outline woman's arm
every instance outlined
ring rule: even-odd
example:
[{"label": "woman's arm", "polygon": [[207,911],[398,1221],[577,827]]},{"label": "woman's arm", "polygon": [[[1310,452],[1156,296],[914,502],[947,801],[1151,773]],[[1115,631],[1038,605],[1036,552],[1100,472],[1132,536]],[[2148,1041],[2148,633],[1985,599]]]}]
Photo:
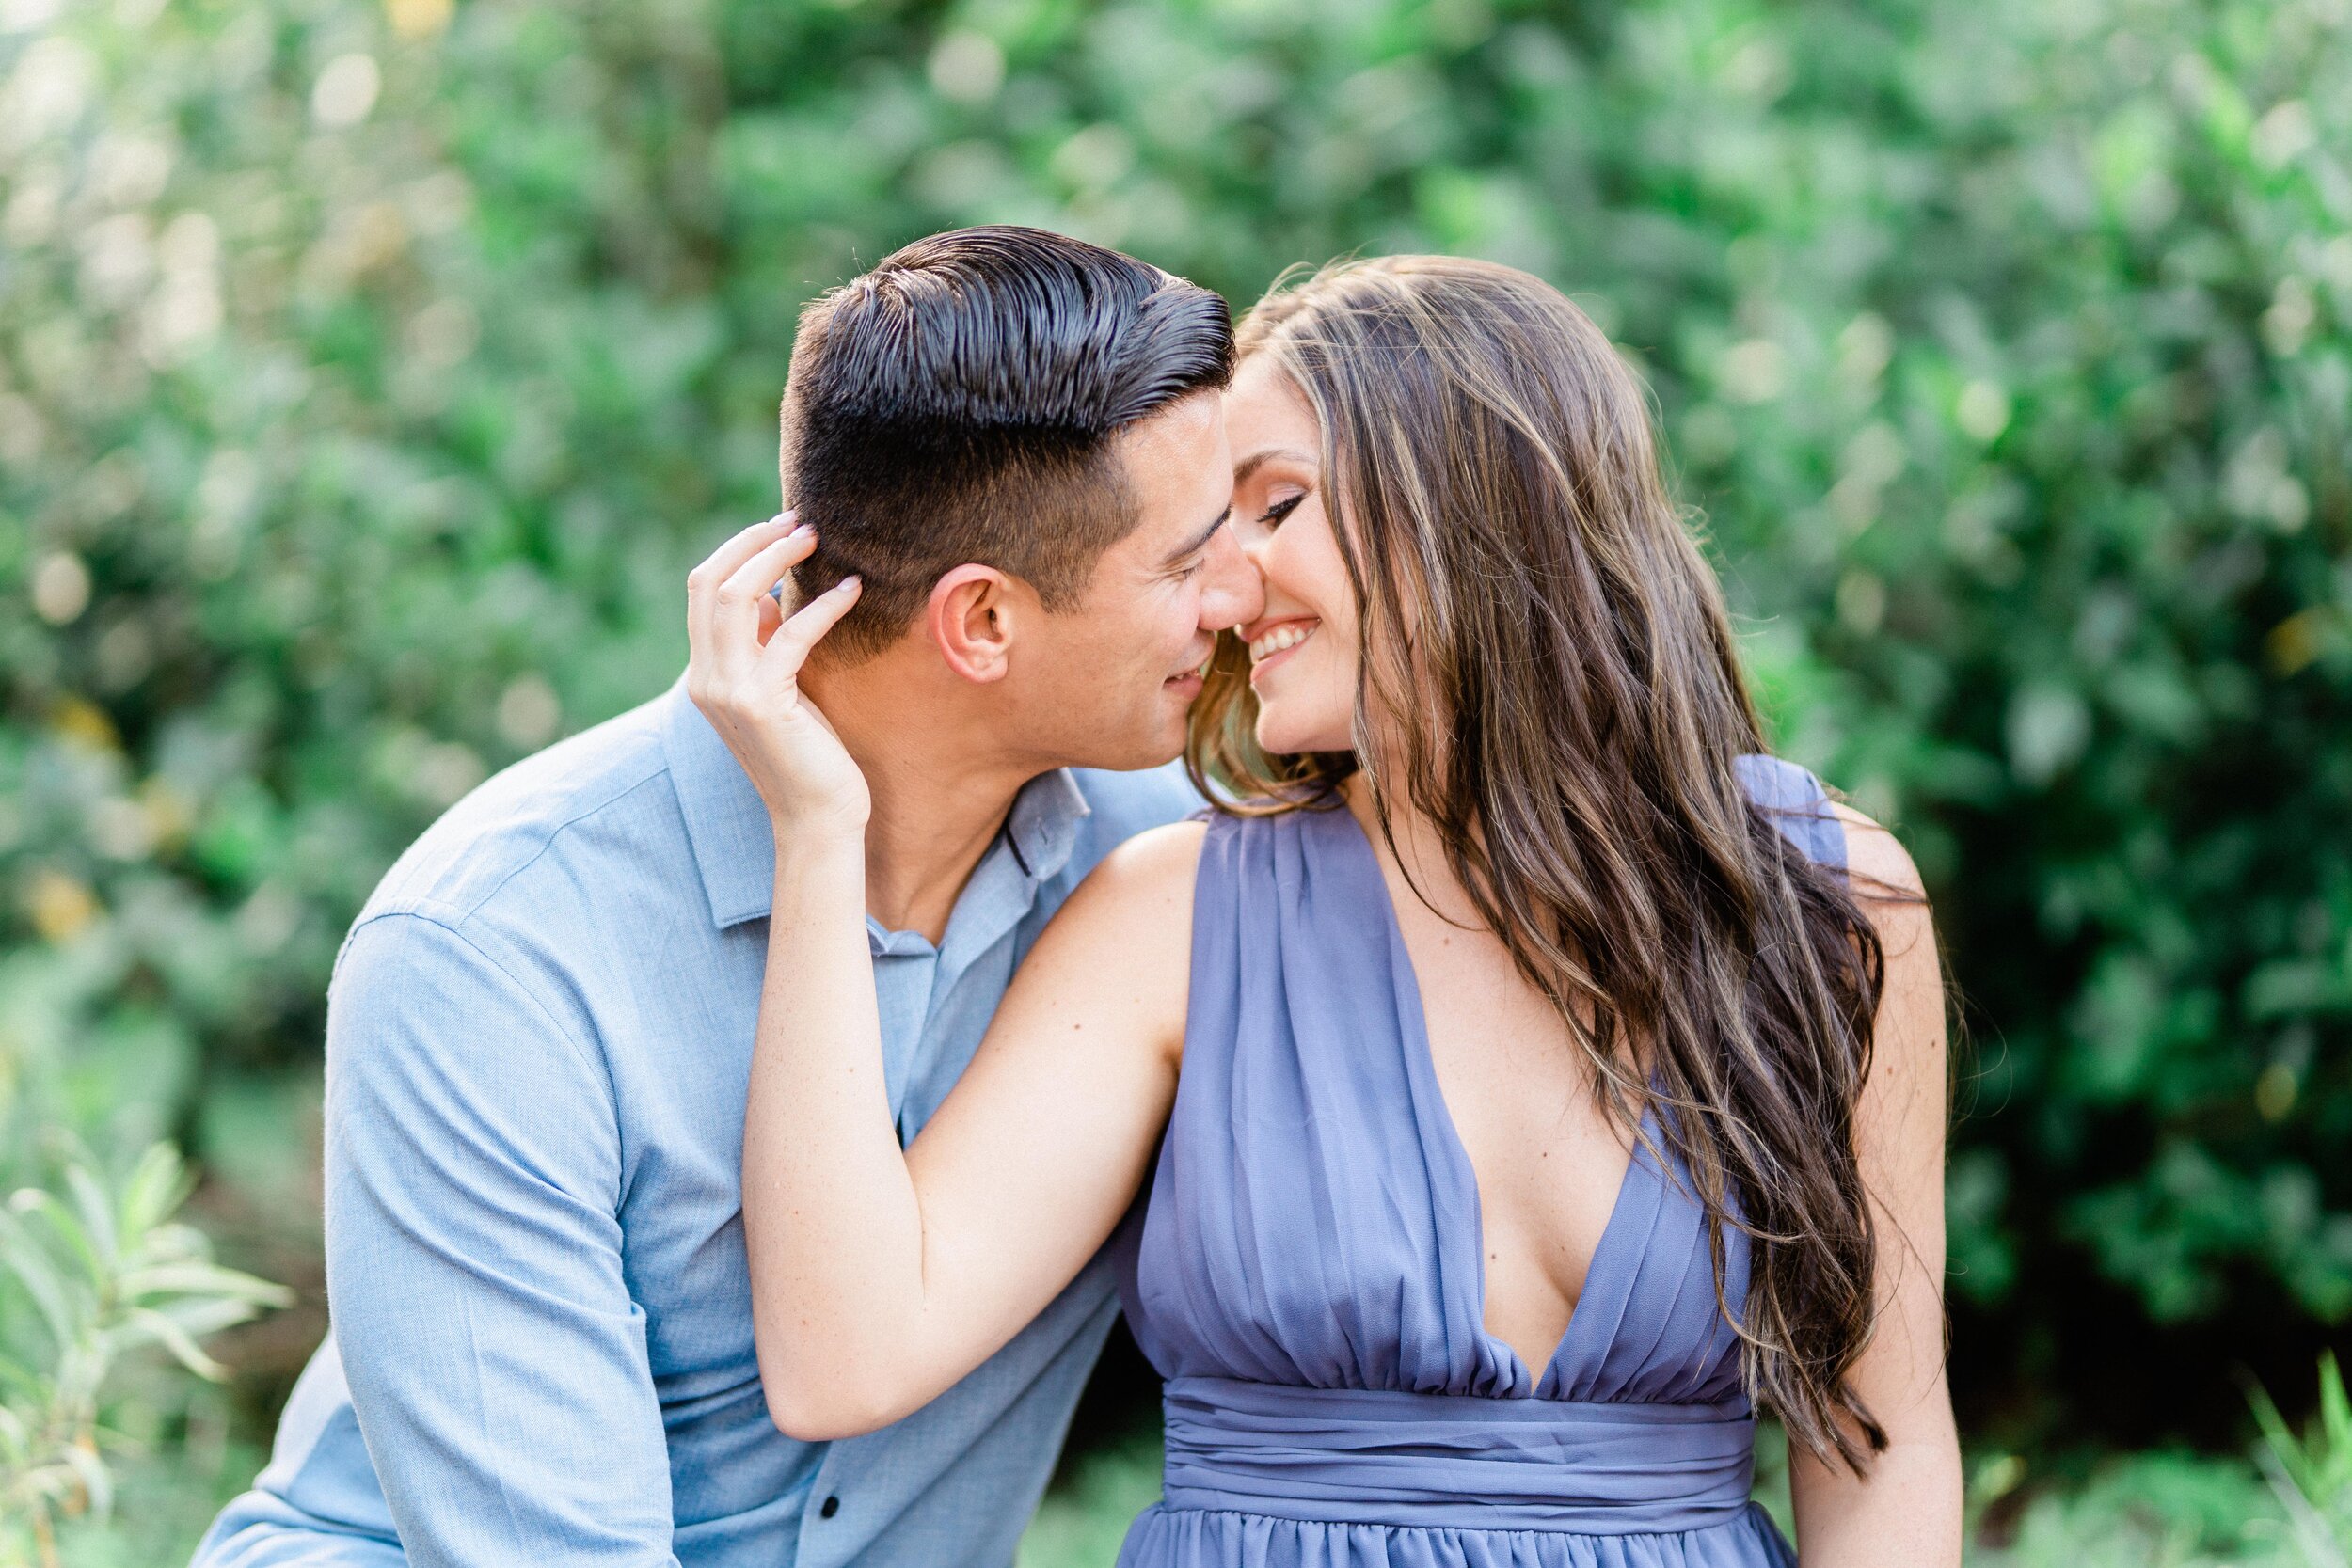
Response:
[{"label": "woman's arm", "polygon": [[743,1204],[760,1371],[772,1418],[790,1435],[810,1439],[848,1436],[889,1423],[937,1396],[1005,1343],[1063,1288],[1105,1240],[1133,1198],[1172,1102],[1188,980],[1192,884],[1203,830],[1185,823],[1143,835],[1106,858],[1040,937],[958,1086],[909,1151],[900,1149],[884,1090],[877,1005],[866,926],[864,832],[869,802],[858,768],[797,684],[807,653],[856,599],[854,579],[782,617],[769,592],[816,544],[787,516],[737,535],[690,578],[690,692],[743,766],[769,808],[775,835],[775,892],[744,1135]]},{"label": "woman's arm", "polygon": [[1193,881],[1203,828],[1180,823],[1141,835],[1104,859],[1057,915],[1020,968],[973,1062],[911,1148],[900,1151],[884,1094],[874,988],[865,937],[862,851],[856,847],[779,843],[776,900],[745,1129],[743,1198],[759,1364],[772,1418],[789,1435],[811,1440],[858,1434],[896,1420],[937,1396],[996,1351],[1051,1301],[1109,1237],[1140,1185],[1172,1103],[1186,997]]},{"label": "woman's arm", "polygon": [[1880,935],[1886,959],[1871,1062],[1858,1110],[1857,1137],[1865,1183],[1877,1204],[1879,1315],[1873,1336],[1851,1372],[1852,1388],[1883,1426],[1890,1444],[1862,1477],[1800,1450],[1791,1455],[1791,1483],[1801,1558],[1806,1568],[1957,1568],[1962,1555],[1962,1471],[1946,1376],[1944,1159],[1947,1100],[1945,998],[1932,925],[1915,868],[1893,835],[1860,814],[1839,807],[1856,892]]}]

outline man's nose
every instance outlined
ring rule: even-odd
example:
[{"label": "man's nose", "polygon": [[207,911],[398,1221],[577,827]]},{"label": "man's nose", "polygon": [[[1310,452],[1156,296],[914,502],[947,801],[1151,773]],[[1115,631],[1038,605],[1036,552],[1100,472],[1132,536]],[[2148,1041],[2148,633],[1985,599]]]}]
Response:
[{"label": "man's nose", "polygon": [[1264,593],[1262,575],[1241,548],[1232,528],[1229,524],[1212,538],[1204,569],[1205,583],[1201,596],[1200,626],[1212,632],[1246,625],[1259,618],[1263,613]]}]

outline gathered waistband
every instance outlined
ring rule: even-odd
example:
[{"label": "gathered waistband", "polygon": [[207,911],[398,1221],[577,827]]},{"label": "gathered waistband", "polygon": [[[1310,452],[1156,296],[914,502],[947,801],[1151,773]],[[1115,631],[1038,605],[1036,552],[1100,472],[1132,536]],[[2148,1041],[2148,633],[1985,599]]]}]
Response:
[{"label": "gathered waistband", "polygon": [[1753,1483],[1753,1416],[1743,1396],[1710,1404],[1645,1404],[1485,1398],[1381,1390],[1323,1389],[1187,1376],[1166,1384],[1166,1508],[1242,1512],[1317,1522],[1605,1534],[1683,1532],[1731,1522],[1745,1514]]}]

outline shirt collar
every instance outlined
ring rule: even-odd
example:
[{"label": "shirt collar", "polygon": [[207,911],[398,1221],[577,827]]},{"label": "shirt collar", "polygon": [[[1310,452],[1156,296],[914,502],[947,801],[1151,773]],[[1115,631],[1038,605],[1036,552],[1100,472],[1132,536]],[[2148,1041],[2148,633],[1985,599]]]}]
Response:
[{"label": "shirt collar", "polygon": [[1028,781],[1015,798],[1005,827],[1005,836],[1025,876],[1033,883],[1049,879],[1064,869],[1075,847],[1080,823],[1090,815],[1090,808],[1069,769],[1057,768]]},{"label": "shirt collar", "polygon": [[[685,692],[683,677],[665,694],[664,742],[674,786],[715,926],[723,929],[771,913],[774,867],[772,832],[764,801],[712,726]],[[1073,854],[1081,822],[1091,811],[1070,770],[1059,768],[1030,780],[1016,796],[1001,835],[1022,877],[1032,886],[1059,873]]]}]

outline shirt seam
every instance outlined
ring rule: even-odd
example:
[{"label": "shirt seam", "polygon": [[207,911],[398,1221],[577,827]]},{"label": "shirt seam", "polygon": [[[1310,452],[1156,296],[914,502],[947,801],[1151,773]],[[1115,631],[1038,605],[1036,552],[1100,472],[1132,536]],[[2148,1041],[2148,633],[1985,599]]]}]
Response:
[{"label": "shirt seam", "polygon": [[[345,940],[346,950],[363,928],[393,920],[409,919],[441,930],[502,977],[540,1013],[552,1031],[602,1085],[617,1139],[620,1135],[618,1099],[609,1068],[599,1053],[591,1049],[564,1022],[536,988],[460,927],[471,915],[457,906],[420,899],[409,907],[377,911],[358,921]],[[627,1171],[625,1138],[621,1169]]]},{"label": "shirt seam", "polygon": [[435,906],[455,911],[460,920],[471,920],[514,879],[547,856],[569,830],[584,821],[620,805],[639,791],[670,777],[671,769],[666,760],[644,776],[563,818],[547,831],[541,843],[468,904],[458,904],[426,895],[395,897],[389,907],[372,912],[354,925],[353,931],[373,919],[399,912],[408,906]]}]

